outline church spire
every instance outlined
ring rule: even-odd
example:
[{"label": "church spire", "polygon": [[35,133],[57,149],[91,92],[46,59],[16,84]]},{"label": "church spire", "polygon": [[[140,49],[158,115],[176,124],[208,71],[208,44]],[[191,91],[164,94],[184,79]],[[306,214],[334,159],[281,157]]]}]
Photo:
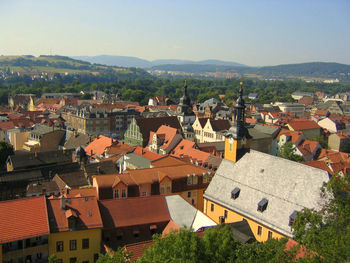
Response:
[{"label": "church spire", "polygon": [[245,103],[243,97],[243,82],[240,83],[239,97],[236,102],[234,108],[233,124],[225,135],[225,159],[235,162],[250,148],[250,144],[251,136],[246,126],[245,119]]}]

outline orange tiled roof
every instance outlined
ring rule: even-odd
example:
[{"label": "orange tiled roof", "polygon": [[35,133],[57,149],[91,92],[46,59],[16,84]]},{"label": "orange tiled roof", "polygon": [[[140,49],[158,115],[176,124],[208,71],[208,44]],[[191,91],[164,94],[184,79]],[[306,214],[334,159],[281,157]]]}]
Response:
[{"label": "orange tiled roof", "polygon": [[316,129],[321,127],[314,121],[308,120],[297,120],[299,121],[294,120],[288,123],[294,130],[301,130]]},{"label": "orange tiled roof", "polygon": [[151,144],[153,139],[153,135],[156,134],[159,136],[161,135],[165,138],[163,138],[164,142],[162,146],[160,147],[165,148],[167,148],[174,138],[177,133],[178,135],[178,130],[169,126],[163,125],[161,125],[156,132],[151,131],[150,134],[149,140],[149,144]]},{"label": "orange tiled roof", "polygon": [[146,158],[150,160],[154,160],[158,159],[163,155],[160,155],[156,153],[150,151],[146,148],[140,147],[142,146],[137,146],[134,151],[133,153],[134,153],[141,156]]},{"label": "orange tiled roof", "polygon": [[153,240],[150,240],[146,241],[130,244],[124,246],[124,249],[130,252],[132,252],[132,256],[130,257],[131,261],[133,261],[141,257],[144,253],[146,249],[152,245],[153,245],[154,241]]},{"label": "orange tiled roof", "polygon": [[158,159],[151,161],[151,165],[155,167],[176,166],[186,164],[186,162],[182,159],[174,156],[168,155],[166,155]]},{"label": "orange tiled roof", "polygon": [[314,167],[320,169],[321,169],[328,172],[329,174],[333,174],[332,170],[330,169],[324,161],[303,161],[305,162],[300,162],[303,164]]},{"label": "orange tiled roof", "polygon": [[287,136],[288,137],[289,137],[291,142],[296,143],[300,138],[301,137],[303,136],[302,132],[296,131],[292,131],[285,129],[281,129],[277,137],[277,140],[280,140],[280,136],[283,135]]},{"label": "orange tiled roof", "polygon": [[184,157],[190,157],[192,160],[200,162],[204,162],[209,158],[210,154],[211,153],[204,152],[194,148],[195,144],[194,142],[184,139],[180,141],[180,142],[174,149],[172,152],[172,154],[176,156],[181,158]]},{"label": "orange tiled roof", "polygon": [[11,241],[21,240],[37,236],[48,235],[50,231],[49,227],[46,204],[46,201],[44,195],[39,197],[33,197],[0,202],[0,243],[13,242]]},{"label": "orange tiled roof", "polygon": [[88,145],[86,146],[85,150],[86,154],[90,156],[95,158],[104,153],[104,152],[106,148],[111,146],[115,143],[117,142],[117,141],[109,137],[103,136],[104,135],[99,135],[97,138]]},{"label": "orange tiled roof", "polygon": [[315,113],[315,115],[327,116],[325,115],[329,114],[328,110],[316,110]]},{"label": "orange tiled roof", "polygon": [[15,125],[13,121],[7,121],[5,122],[0,122],[0,130],[7,130],[15,128]]},{"label": "orange tiled roof", "polygon": [[103,219],[104,228],[109,229],[121,227],[135,226],[140,225],[148,224],[165,222],[170,221],[170,217],[166,202],[165,201],[164,196],[157,195],[153,196],[138,198],[116,199],[99,201],[102,219]]},{"label": "orange tiled roof", "polygon": [[[48,199],[48,210],[50,221],[50,226],[51,232],[56,232],[69,231],[68,219],[67,216],[74,216],[78,217],[81,223],[76,226],[77,230],[87,229],[103,228],[102,220],[96,197],[94,196],[86,196],[84,197],[77,197],[67,198],[65,202],[65,209],[62,209],[61,204],[61,198],[52,198]],[[68,211],[71,210],[71,212]]]},{"label": "orange tiled roof", "polygon": [[124,154],[133,151],[135,148],[135,146],[133,146],[126,144],[123,142],[119,142],[116,144],[114,144],[108,147],[107,148],[107,154],[112,154],[110,155],[116,154],[114,155]]},{"label": "orange tiled roof", "polygon": [[302,145],[302,147],[307,149],[312,152],[314,152],[319,144],[319,142],[315,141],[308,140],[304,140],[301,145]]},{"label": "orange tiled roof", "polygon": [[[294,240],[290,238],[289,237],[287,244],[286,242],[285,250],[288,251],[289,251],[299,246],[299,247],[296,252],[296,254],[294,258],[294,260],[298,260],[300,258],[305,258],[305,257],[309,258],[313,256],[311,255],[315,253],[311,251],[307,249]],[[307,252],[309,253],[311,252],[311,254],[307,254]]]},{"label": "orange tiled roof", "polygon": [[170,220],[166,227],[164,229],[162,233],[162,236],[164,236],[170,233],[175,231],[179,231],[180,229],[180,227],[172,220]]}]

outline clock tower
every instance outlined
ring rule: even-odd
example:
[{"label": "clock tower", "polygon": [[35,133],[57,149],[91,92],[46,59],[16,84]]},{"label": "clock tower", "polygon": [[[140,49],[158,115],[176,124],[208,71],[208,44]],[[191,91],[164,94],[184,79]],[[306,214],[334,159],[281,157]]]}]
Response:
[{"label": "clock tower", "polygon": [[225,135],[225,151],[224,158],[231,161],[235,162],[239,160],[250,147],[252,137],[249,133],[245,123],[245,103],[243,97],[243,84],[241,81],[240,86],[240,94],[234,107],[233,124]]}]

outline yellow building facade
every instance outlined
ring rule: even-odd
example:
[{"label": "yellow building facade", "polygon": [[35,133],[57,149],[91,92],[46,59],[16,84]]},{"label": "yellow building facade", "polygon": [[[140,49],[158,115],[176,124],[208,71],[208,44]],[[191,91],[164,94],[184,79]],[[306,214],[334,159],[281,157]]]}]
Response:
[{"label": "yellow building facade", "polygon": [[223,217],[225,223],[232,223],[239,222],[243,220],[247,221],[257,241],[262,242],[266,241],[270,238],[281,238],[286,237],[280,233],[279,233],[274,230],[267,227],[249,218],[229,209],[229,208],[223,206],[207,199],[204,199],[204,213],[214,221],[218,224],[222,223],[221,218]]},{"label": "yellow building facade", "polygon": [[85,263],[91,263],[95,262],[98,256],[101,251],[101,229],[91,229],[87,230],[72,231],[53,233],[49,235],[49,255],[56,255],[58,263],[68,263],[72,262]]}]

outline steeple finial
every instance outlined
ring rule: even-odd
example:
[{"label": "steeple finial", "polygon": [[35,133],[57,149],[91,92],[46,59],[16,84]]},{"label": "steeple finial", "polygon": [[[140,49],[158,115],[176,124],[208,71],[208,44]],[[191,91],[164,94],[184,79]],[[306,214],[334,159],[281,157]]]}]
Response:
[{"label": "steeple finial", "polygon": [[243,96],[243,82],[240,82],[240,90],[239,91],[241,99]]}]

